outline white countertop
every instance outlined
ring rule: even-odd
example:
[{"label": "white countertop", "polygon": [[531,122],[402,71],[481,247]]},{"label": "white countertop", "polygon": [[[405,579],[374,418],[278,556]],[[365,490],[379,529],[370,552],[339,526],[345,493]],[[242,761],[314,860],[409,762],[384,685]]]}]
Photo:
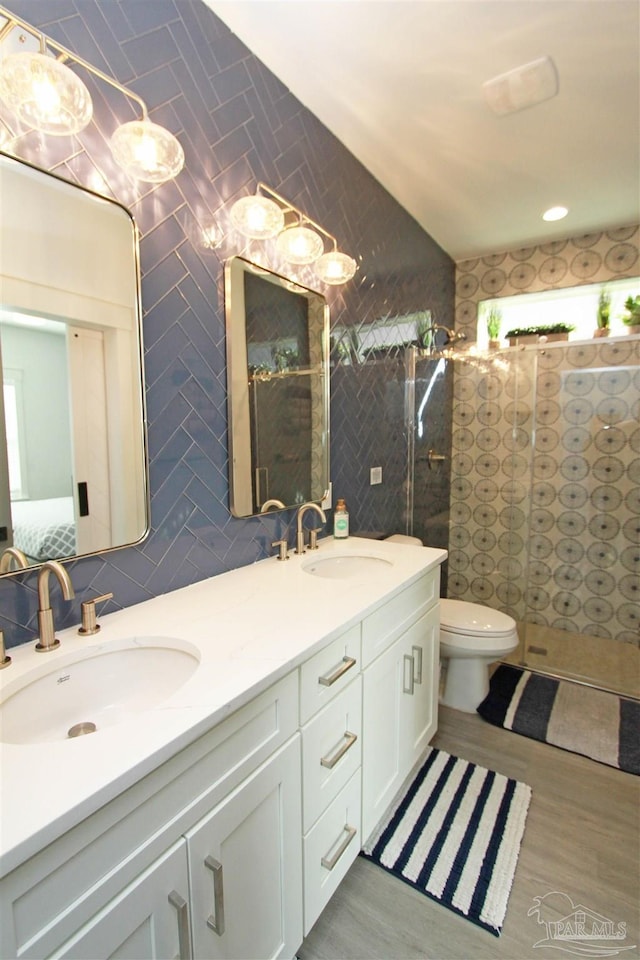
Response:
[{"label": "white countertop", "polygon": [[[49,653],[35,653],[33,642],[8,650],[13,663],[0,674],[0,702],[42,672],[77,655],[110,648],[128,638],[161,637],[178,640],[197,655],[200,661],[193,675],[167,700],[118,724],[100,729],[88,736],[26,744],[0,743],[1,804],[0,855],[1,877],[144,776],[301,663],[346,628],[446,558],[446,551],[350,537],[347,541],[321,540],[319,550],[281,562],[274,557],[200,582],[103,617],[97,611],[101,632],[90,638],[78,637],[77,626],[57,633],[61,646]],[[333,553],[377,556],[392,561],[372,568],[368,574],[332,579],[310,575],[303,566]]]}]

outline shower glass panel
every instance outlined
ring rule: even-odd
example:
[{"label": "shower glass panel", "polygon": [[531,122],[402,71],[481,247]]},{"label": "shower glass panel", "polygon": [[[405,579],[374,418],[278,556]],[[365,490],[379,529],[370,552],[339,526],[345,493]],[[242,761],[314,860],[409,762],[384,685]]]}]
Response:
[{"label": "shower glass panel", "polygon": [[605,342],[552,344],[500,351],[483,362],[460,357],[454,362],[451,500],[448,596],[485,604],[508,612],[518,623],[520,646],[509,659],[535,670],[568,677],[638,698],[640,694],[639,517],[640,419],[640,339],[631,336]]},{"label": "shower glass panel", "polygon": [[[448,549],[449,497],[451,470],[451,439],[450,420],[447,412],[451,407],[453,372],[452,363],[446,358],[421,357],[415,347],[407,351],[407,385],[413,385],[413,395],[406,408],[413,411],[413,424],[408,425],[407,435],[411,438],[409,456],[409,476],[413,475],[413,482],[407,485],[412,500],[409,511],[413,521],[412,532],[427,545]],[[447,580],[447,563],[442,568],[441,588],[445,592]]]}]

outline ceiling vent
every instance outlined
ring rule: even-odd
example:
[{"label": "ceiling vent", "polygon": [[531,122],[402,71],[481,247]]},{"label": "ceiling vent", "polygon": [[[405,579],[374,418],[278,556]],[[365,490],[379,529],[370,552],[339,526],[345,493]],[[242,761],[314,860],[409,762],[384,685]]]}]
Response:
[{"label": "ceiling vent", "polygon": [[522,110],[554,97],[558,91],[558,77],[555,65],[550,57],[545,56],[494,78],[483,84],[483,93],[490,108],[498,115],[504,115]]}]

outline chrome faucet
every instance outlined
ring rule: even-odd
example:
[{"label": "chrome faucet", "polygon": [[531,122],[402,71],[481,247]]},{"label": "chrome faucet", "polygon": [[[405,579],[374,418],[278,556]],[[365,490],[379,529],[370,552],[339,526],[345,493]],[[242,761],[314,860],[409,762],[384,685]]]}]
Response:
[{"label": "chrome faucet", "polygon": [[301,554],[305,553],[305,538],[302,523],[304,516],[308,510],[314,510],[320,517],[323,523],[326,523],[326,516],[323,510],[316,503],[308,502],[300,506],[298,510],[297,517],[296,554]]},{"label": "chrome faucet", "polygon": [[53,612],[50,606],[49,589],[49,574],[54,573],[60,585],[64,600],[71,600],[76,596],[69,575],[66,570],[58,561],[50,560],[41,565],[38,575],[38,591],[39,607],[38,611],[39,641],[34,648],[39,652],[44,652],[52,650],[59,646],[60,642],[55,636]]},{"label": "chrome faucet", "polygon": [[13,546],[5,549],[0,556],[0,574],[5,573],[10,571],[12,566],[12,560],[15,569],[26,569],[29,565],[28,561],[24,553],[19,549]]}]

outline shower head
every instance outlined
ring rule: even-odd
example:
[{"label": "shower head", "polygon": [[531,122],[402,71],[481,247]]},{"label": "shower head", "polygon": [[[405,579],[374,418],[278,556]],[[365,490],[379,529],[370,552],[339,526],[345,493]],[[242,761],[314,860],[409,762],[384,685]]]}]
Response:
[{"label": "shower head", "polygon": [[456,331],[448,328],[443,328],[446,330],[447,338],[444,345],[454,345],[458,342],[462,341],[466,341],[466,336],[464,332],[460,331]]},{"label": "shower head", "polygon": [[[438,330],[442,330],[445,334],[445,340],[443,346],[446,347],[454,346],[458,343],[467,339],[464,333],[440,324],[434,323],[429,326],[423,333],[423,337],[427,334],[435,334]],[[436,348],[435,335],[427,339],[429,353],[434,354]]]}]

